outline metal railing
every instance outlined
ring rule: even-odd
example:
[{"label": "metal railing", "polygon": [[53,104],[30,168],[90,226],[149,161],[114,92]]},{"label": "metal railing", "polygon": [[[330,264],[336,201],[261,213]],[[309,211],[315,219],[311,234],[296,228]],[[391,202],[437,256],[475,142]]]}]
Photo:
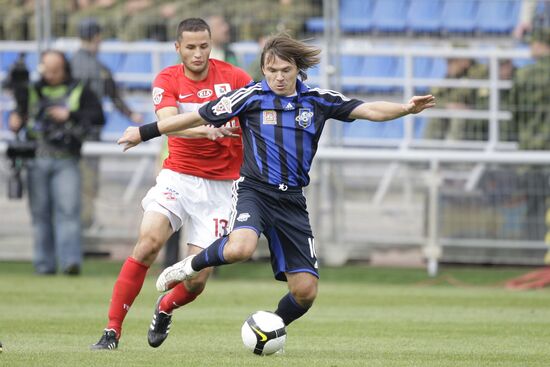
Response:
[{"label": "metal railing", "polygon": [[[366,77],[341,77],[342,86],[350,83],[377,86],[391,86],[402,87],[402,93],[391,97],[405,100],[411,97],[416,87],[485,88],[489,90],[489,104],[487,110],[467,110],[455,111],[435,108],[422,114],[427,117],[444,117],[455,116],[465,119],[486,119],[489,125],[487,142],[458,142],[428,141],[413,138],[413,116],[405,117],[403,138],[387,141],[384,146],[394,149],[380,149],[381,142],[366,138],[362,143],[363,149],[342,147],[343,140],[341,134],[335,134],[324,140],[318,152],[312,188],[308,194],[318,203],[331,203],[317,206],[311,214],[316,218],[330,214],[334,225],[323,228],[318,243],[326,250],[333,245],[340,250],[347,241],[379,242],[380,234],[355,237],[338,232],[342,228],[344,204],[340,199],[345,189],[341,182],[329,178],[339,174],[345,165],[352,162],[382,162],[388,166],[382,169],[372,204],[380,204],[400,169],[411,163],[420,163],[424,165],[425,178],[424,185],[428,192],[427,231],[408,238],[410,244],[423,246],[431,274],[437,270],[437,262],[440,257],[443,240],[438,235],[438,222],[441,163],[471,163],[474,167],[470,172],[469,186],[473,187],[486,164],[495,163],[517,165],[524,164],[543,165],[550,161],[550,152],[514,152],[515,144],[499,142],[498,123],[511,119],[511,113],[500,108],[499,91],[511,88],[511,82],[498,79],[499,60],[531,58],[527,50],[519,49],[478,48],[474,49],[432,48],[409,46],[405,47],[379,46],[372,43],[355,39],[341,42],[341,54],[366,56],[391,56],[403,58],[404,70],[402,76],[390,78]],[[463,57],[488,60],[489,78],[485,80],[416,78],[412,70],[416,57],[429,57],[440,58]],[[114,44],[104,43],[101,52],[149,52],[152,56],[151,72],[122,74],[114,74],[118,81],[150,81],[161,68],[162,53],[173,52],[173,44],[145,43],[118,43]],[[84,148],[84,155],[112,156],[120,154],[120,148],[112,144],[99,144],[87,143]],[[36,45],[32,42],[0,42],[0,52],[11,50],[33,52]],[[327,75],[340,73],[330,64],[323,62],[320,76],[311,78],[311,82],[322,85],[328,80]],[[137,168],[123,199],[129,201],[145,172]],[[71,41],[59,41],[52,46],[68,52],[74,52],[79,44]],[[258,48],[251,44],[236,45],[232,48],[240,55],[256,52]],[[500,242],[502,246],[525,246],[538,249],[544,248],[542,242],[523,243]],[[143,155],[144,159],[149,160],[156,156],[156,149],[143,148],[129,153]],[[493,241],[462,241],[462,245],[479,246],[499,246]],[[407,241],[390,233],[384,233],[384,241],[402,243]],[[7,109],[7,104],[1,104],[0,109]],[[327,186],[331,182],[336,182],[331,188]],[[148,165],[142,160],[141,168]],[[466,148],[449,150],[449,147]],[[316,219],[316,223],[322,223],[322,219]],[[434,150],[425,147],[439,148]]]}]

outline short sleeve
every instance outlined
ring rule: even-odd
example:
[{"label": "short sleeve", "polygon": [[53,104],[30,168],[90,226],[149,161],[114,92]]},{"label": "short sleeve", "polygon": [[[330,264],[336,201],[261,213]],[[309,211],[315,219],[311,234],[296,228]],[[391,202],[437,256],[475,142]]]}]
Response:
[{"label": "short sleeve", "polygon": [[349,98],[339,92],[327,89],[315,88],[309,89],[309,94],[317,103],[318,107],[322,109],[326,119],[335,119],[346,122],[353,122],[355,119],[348,117],[355,108],[363,103],[361,100]]},{"label": "short sleeve", "polygon": [[153,103],[156,112],[157,111],[165,107],[177,107],[177,97],[172,86],[173,84],[173,76],[166,72],[163,71],[158,74],[153,83],[152,95]]},{"label": "short sleeve", "polygon": [[217,127],[221,126],[228,121],[246,111],[246,109],[250,102],[254,97],[254,91],[261,87],[257,84],[249,84],[248,86],[234,90],[215,100],[209,102],[201,107],[198,112],[205,121]]},{"label": "short sleeve", "polygon": [[332,105],[330,116],[330,118],[346,122],[351,122],[355,120],[355,119],[349,117],[352,111],[357,107],[363,103],[363,101],[356,99],[350,99],[340,94],[334,101],[331,105]]}]

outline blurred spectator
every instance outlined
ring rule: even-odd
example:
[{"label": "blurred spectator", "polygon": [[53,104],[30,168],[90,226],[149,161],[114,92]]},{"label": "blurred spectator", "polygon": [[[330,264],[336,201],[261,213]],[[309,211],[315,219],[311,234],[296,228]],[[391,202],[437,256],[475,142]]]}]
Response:
[{"label": "blurred spectator", "polygon": [[72,37],[79,36],[80,25],[84,19],[94,18],[100,20],[101,20],[102,31],[102,35],[107,38],[117,37],[122,27],[123,9],[124,1],[110,0],[73,0],[73,7],[74,11],[67,18],[67,36]]},{"label": "blurred spectator", "polygon": [[[264,76],[261,67],[261,54],[258,54],[255,59],[251,62],[246,71],[250,74],[254,81],[258,81],[262,80]],[[258,38],[258,44],[259,50],[262,50],[269,35],[263,35]]]},{"label": "blurred spectator", "polygon": [[33,20],[35,1],[33,0],[16,0],[14,1],[8,1],[3,7],[2,27],[3,31],[3,37],[8,40],[27,40],[32,39],[34,35],[31,34],[31,24]]},{"label": "blurred spectator", "polygon": [[[518,70],[513,81],[513,86],[510,92],[510,99],[509,103],[512,113],[512,120],[516,127],[519,147],[525,150],[550,150],[550,89],[550,21],[550,14],[546,17],[536,18],[529,37],[532,57],[536,60],[534,64],[526,66]],[[550,190],[549,184],[550,170],[546,167],[525,167],[521,171],[525,178],[525,191],[528,199],[527,218],[528,225],[527,232],[528,238],[540,240],[546,237],[546,242],[550,240],[545,227],[545,219],[550,220],[549,206]],[[550,254],[546,254],[545,262],[550,263]]]},{"label": "blurred spectator", "polygon": [[[517,142],[517,129],[512,121],[499,121],[499,141]],[[501,59],[499,63],[499,80],[514,80],[517,70],[512,60],[510,59]],[[510,111],[510,89],[501,89],[499,95],[499,109],[502,111]]]},{"label": "blurred spectator", "polygon": [[211,15],[205,19],[209,25],[211,30],[212,50],[210,56],[212,58],[224,61],[232,64],[238,66],[237,58],[234,52],[229,49],[229,45],[231,38],[230,29],[230,25],[222,15]]},{"label": "blurred spectator", "polygon": [[[121,97],[111,72],[98,58],[98,53],[102,39],[101,32],[101,27],[95,19],[89,18],[82,21],[79,26],[79,35],[81,42],[81,47],[72,58],[71,63],[74,77],[79,79],[87,84],[101,101],[106,97],[110,98],[116,108],[130,120],[135,123],[141,123],[143,119],[142,115],[131,110]],[[84,228],[90,227],[94,222],[94,203],[98,193],[99,181],[99,158],[93,157],[87,157],[82,160],[83,189],[82,216]],[[105,119],[94,121],[93,129],[89,135],[88,140],[99,141]]]},{"label": "blurred spectator", "polygon": [[119,34],[120,39],[126,41],[133,41],[149,39],[164,42],[172,38],[168,31],[181,13],[188,15],[197,13],[198,0],[178,0],[180,1],[168,0],[155,1],[147,0],[134,0],[125,2],[123,10],[124,17],[123,26]]},{"label": "blurred spectator", "polygon": [[18,112],[12,112],[9,118],[10,129],[16,132],[25,127],[29,138],[37,142],[36,157],[28,165],[28,178],[29,200],[34,230],[34,261],[35,271],[39,274],[55,274],[58,262],[61,269],[66,275],[76,275],[80,273],[82,257],[80,208],[81,202],[81,179],[79,167],[81,145],[94,123],[100,122],[104,119],[101,105],[95,94],[83,83],[72,78],[70,65],[61,52],[50,50],[41,55],[39,69],[42,79],[28,88],[28,121]]},{"label": "blurred spectator", "polygon": [[510,92],[510,105],[513,115],[513,121],[517,124],[518,134],[518,142],[521,149],[536,150],[550,150],[550,106],[548,102],[550,98],[550,50],[550,27],[541,27],[532,31],[530,38],[530,47],[532,56],[535,60],[534,64],[528,65],[518,70],[513,81],[513,86]]},{"label": "blurred spectator", "polygon": [[533,27],[533,23],[536,17],[545,17],[547,20],[550,15],[550,2],[547,0],[522,0],[521,8],[518,22],[513,32],[513,36],[517,39],[522,39],[532,31]]},{"label": "blurred spectator", "polygon": [[50,0],[51,29],[53,39],[54,38],[62,38],[67,36],[69,27],[69,17],[77,11],[77,6],[76,1],[56,0]]},{"label": "blurred spectator", "polygon": [[283,32],[288,32],[291,36],[301,38],[304,33],[304,26],[306,18],[318,15],[320,15],[320,9],[316,6],[315,2],[304,0],[280,0],[276,1],[251,1],[247,6],[247,11],[244,12],[239,9],[225,8],[226,11],[233,11],[233,13],[226,13],[232,22],[238,29],[238,40],[256,40],[260,37],[268,34],[270,29],[274,29],[276,33]]},{"label": "blurred spectator", "polygon": [[[431,118],[428,122],[426,130],[426,139],[465,140],[485,140],[487,137],[487,120],[476,120],[450,117],[452,118]],[[488,91],[479,89],[469,88],[458,88],[436,87],[431,89],[430,94],[438,95],[438,106],[448,109],[455,110],[460,110],[480,108],[488,108],[480,104],[484,93],[488,95]],[[468,58],[451,58],[448,60],[446,78],[455,79],[487,79],[488,75],[488,69],[486,65],[477,63],[474,59]]]},{"label": "blurred spectator", "polygon": [[[74,77],[82,80],[86,82],[101,100],[105,97],[109,97],[117,109],[134,123],[141,123],[143,118],[141,114],[131,110],[121,97],[120,92],[114,80],[111,72],[98,58],[98,53],[102,39],[102,28],[98,22],[93,18],[83,19],[79,26],[79,34],[81,45],[79,49],[72,58],[71,63],[73,70]],[[99,139],[99,129],[96,133],[96,139]]]},{"label": "blurred spectator", "polygon": [[120,22],[123,26],[119,30],[117,35],[120,40],[127,41],[132,41],[147,39],[147,29],[150,23],[154,22],[158,22],[158,17],[157,8],[159,7],[154,5],[152,0],[131,0],[124,2]]}]

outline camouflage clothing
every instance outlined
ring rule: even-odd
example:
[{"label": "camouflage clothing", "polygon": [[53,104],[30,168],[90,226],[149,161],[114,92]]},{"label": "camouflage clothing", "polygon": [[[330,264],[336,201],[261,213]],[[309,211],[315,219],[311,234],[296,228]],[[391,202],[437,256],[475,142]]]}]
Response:
[{"label": "camouflage clothing", "polygon": [[[510,92],[509,104],[512,115],[511,127],[515,130],[520,150],[550,150],[550,144],[550,55],[536,59],[536,63],[525,67],[518,70],[513,81],[513,86]],[[524,190],[527,200],[527,228],[530,235],[526,238],[539,240],[543,239],[548,230],[544,218],[549,215],[548,208],[550,193],[549,179],[550,173],[548,167],[542,166],[522,166],[517,168],[519,174],[526,178]]]},{"label": "camouflage clothing", "polygon": [[[488,122],[485,120],[476,120],[456,118],[434,118],[429,120],[426,130],[425,138],[430,139],[474,140],[486,140],[488,133]],[[488,109],[489,92],[486,88],[480,89],[435,87],[429,92],[437,97],[437,104],[443,108],[457,108],[456,105],[460,105],[467,109]],[[446,78],[467,79],[488,79],[488,69],[486,65],[474,63],[459,75],[451,76],[447,74]]]},{"label": "camouflage clothing", "polygon": [[535,64],[529,65],[517,71],[510,94],[510,98],[509,103],[512,114],[512,121],[514,128],[517,132],[517,136],[520,149],[535,150],[550,150],[550,55],[537,59]]},{"label": "camouflage clothing", "polygon": [[2,38],[8,40],[25,40],[34,39],[34,33],[32,33],[32,23],[34,23],[33,12],[34,3],[27,1],[20,0],[12,2],[4,1],[0,4],[3,10],[1,17]]}]

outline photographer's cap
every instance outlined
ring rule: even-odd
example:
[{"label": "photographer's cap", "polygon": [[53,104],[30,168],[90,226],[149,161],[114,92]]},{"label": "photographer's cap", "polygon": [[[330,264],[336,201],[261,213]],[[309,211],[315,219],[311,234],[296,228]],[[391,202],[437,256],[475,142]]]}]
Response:
[{"label": "photographer's cap", "polygon": [[85,18],[80,22],[79,27],[79,37],[84,40],[88,41],[97,35],[101,33],[101,27],[97,20],[93,18]]}]

